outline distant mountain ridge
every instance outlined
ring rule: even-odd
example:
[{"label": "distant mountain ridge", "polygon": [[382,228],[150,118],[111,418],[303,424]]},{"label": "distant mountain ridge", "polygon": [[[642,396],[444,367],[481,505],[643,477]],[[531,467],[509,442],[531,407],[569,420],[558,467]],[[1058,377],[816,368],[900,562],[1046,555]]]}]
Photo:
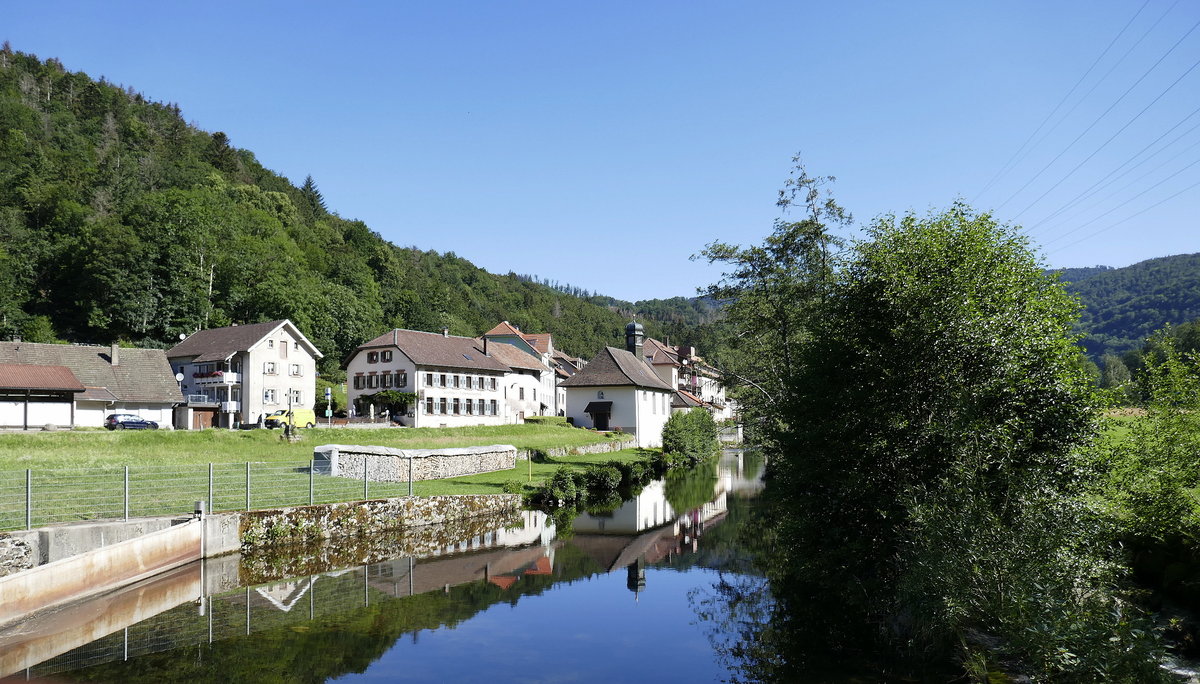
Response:
[{"label": "distant mountain ridge", "polygon": [[1084,307],[1078,329],[1085,335],[1081,342],[1090,355],[1097,357],[1105,353],[1120,354],[1140,347],[1145,339],[1168,324],[1177,325],[1200,318],[1200,253],[1155,258],[1120,268],[1102,266],[1059,270],[1070,291],[1079,296]]}]

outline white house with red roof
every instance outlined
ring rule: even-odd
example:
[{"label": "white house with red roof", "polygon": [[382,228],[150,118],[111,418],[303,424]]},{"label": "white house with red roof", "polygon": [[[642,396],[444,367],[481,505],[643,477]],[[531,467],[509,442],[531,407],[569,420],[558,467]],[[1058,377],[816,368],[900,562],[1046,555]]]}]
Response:
[{"label": "white house with red roof", "polygon": [[542,398],[539,405],[535,407],[534,415],[563,415],[562,395],[557,390],[558,377],[555,368],[556,351],[553,344],[552,334],[546,333],[525,333],[507,321],[502,322],[484,334],[482,338],[491,343],[501,343],[510,345],[537,358],[545,371],[539,375],[540,387],[537,394]]}]

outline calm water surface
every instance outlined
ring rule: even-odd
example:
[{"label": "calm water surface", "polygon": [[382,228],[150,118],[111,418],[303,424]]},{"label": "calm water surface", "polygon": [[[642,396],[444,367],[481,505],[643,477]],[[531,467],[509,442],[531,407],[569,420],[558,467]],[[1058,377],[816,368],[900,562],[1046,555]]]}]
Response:
[{"label": "calm water surface", "polygon": [[35,680],[119,682],[202,681],[455,681],[512,682],[719,681],[730,676],[712,646],[732,636],[720,633],[722,621],[698,618],[721,583],[754,581],[737,537],[760,487],[760,464],[738,453],[726,453],[717,468],[652,484],[613,511],[580,515],[562,526],[540,513],[527,512],[504,519],[426,528],[393,538],[210,561],[183,568],[112,596],[32,621],[0,635],[0,673],[16,681]]}]

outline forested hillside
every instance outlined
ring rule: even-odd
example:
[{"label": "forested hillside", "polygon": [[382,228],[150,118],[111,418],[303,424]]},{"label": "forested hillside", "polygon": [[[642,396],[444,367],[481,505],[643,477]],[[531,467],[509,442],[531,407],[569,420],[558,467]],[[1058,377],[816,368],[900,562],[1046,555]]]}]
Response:
[{"label": "forested hillside", "polygon": [[1070,269],[1062,275],[1070,290],[1079,296],[1085,308],[1080,323],[1080,329],[1086,334],[1082,342],[1090,355],[1098,357],[1106,353],[1119,354],[1140,347],[1144,339],[1168,324],[1177,325],[1200,318],[1200,253],[1151,259],[1124,268],[1108,269]]},{"label": "forested hillside", "polygon": [[[200,328],[290,317],[326,354],[322,369],[330,372],[351,348],[392,326],[435,331],[447,325],[453,334],[478,335],[504,319],[530,332],[550,332],[568,353],[589,357],[604,344],[621,345],[626,313],[514,275],[493,275],[456,256],[389,244],[360,221],[345,219],[327,207],[311,176],[300,188],[263,166],[250,151],[235,147],[224,132],[209,133],[186,123],[177,104],[154,101],[139,92],[65,69],[61,63],[14,51],[6,42],[0,52],[0,340],[16,335],[35,341],[123,342],[163,347]],[[647,334],[665,335],[664,326],[646,319]]]}]

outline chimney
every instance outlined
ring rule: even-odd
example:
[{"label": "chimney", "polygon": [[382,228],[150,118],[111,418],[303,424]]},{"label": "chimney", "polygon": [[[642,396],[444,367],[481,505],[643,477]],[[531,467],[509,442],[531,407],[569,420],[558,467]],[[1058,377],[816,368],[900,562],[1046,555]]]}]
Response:
[{"label": "chimney", "polygon": [[483,352],[485,356],[490,356],[488,349],[488,339],[485,335],[483,338]]},{"label": "chimney", "polygon": [[113,342],[110,347],[110,362],[113,367],[119,365],[119,346],[117,342]]},{"label": "chimney", "polygon": [[449,334],[449,330],[448,327],[443,327],[442,330],[442,334],[444,338],[448,338]]}]

